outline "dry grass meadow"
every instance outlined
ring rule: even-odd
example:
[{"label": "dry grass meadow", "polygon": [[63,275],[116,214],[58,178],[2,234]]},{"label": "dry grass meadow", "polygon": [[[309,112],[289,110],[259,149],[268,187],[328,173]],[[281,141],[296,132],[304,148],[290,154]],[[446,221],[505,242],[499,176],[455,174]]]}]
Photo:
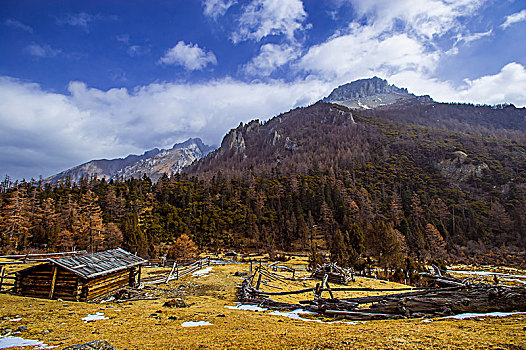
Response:
[{"label": "dry grass meadow", "polygon": [[[111,302],[95,304],[65,301],[37,299],[4,294],[0,296],[0,328],[16,330],[19,326],[28,327],[17,336],[27,339],[36,339],[61,349],[70,345],[103,339],[113,344],[116,349],[455,349],[526,349],[526,314],[503,317],[484,317],[461,320],[437,318],[432,320],[419,319],[341,323],[326,319],[313,319],[305,315],[305,320],[294,319],[280,315],[273,315],[271,311],[252,311],[231,309],[224,307],[236,305],[235,291],[242,278],[233,275],[238,271],[248,271],[248,264],[229,264],[225,265],[214,265],[211,274],[197,277],[189,276],[161,285],[146,287],[151,295],[162,296],[155,300],[141,300],[121,303]],[[305,288],[312,285],[313,281],[306,280],[280,284],[273,281],[264,286],[268,290],[281,290]],[[358,277],[353,286],[393,288],[408,286]],[[191,306],[184,308],[171,308],[163,306],[164,302],[174,297],[180,297]],[[85,323],[81,318],[100,311],[108,318]],[[181,327],[184,321],[206,321],[213,325],[196,327]],[[312,298],[312,295],[302,295],[295,298],[283,297],[279,300],[289,302]],[[145,269],[151,274],[168,273],[169,268]],[[372,293],[347,293],[346,296],[364,296]]]}]

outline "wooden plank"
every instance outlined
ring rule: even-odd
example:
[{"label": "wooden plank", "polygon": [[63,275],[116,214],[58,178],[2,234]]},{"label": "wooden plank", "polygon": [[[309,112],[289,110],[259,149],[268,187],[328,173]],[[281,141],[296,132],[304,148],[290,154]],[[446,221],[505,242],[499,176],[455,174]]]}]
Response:
[{"label": "wooden plank", "polygon": [[82,268],[87,266],[84,264],[80,264],[82,265],[79,265],[71,267],[71,269],[77,269]]},{"label": "wooden plank", "polygon": [[126,271],[128,270],[120,272],[105,276],[102,276],[98,278],[89,279],[85,284],[88,286],[90,286],[101,283],[105,281],[111,280],[117,278],[129,278],[128,271]]},{"label": "wooden plank", "polygon": [[88,291],[86,296],[88,301],[99,297],[110,292],[112,292],[125,287],[128,285],[127,281],[119,281],[113,283],[97,289]]},{"label": "wooden plank", "polygon": [[4,279],[5,269],[2,265],[0,268],[1,270],[0,285],[0,292],[2,289]]},{"label": "wooden plank", "polygon": [[256,288],[257,289],[251,288],[249,288],[249,291],[255,294],[266,295],[291,295],[309,293],[315,291],[315,288],[311,288],[293,291],[281,292],[271,292],[261,291]]},{"label": "wooden plank", "polygon": [[123,283],[127,285],[129,284],[129,279],[127,276],[121,277],[123,276],[116,276],[116,277],[110,280],[103,281],[99,283],[90,285],[87,285],[88,290],[95,290],[104,286],[113,284],[114,283]]},{"label": "wooden plank", "polygon": [[168,283],[169,282],[174,271],[177,265],[177,261],[176,263],[175,261],[170,272],[166,279],[165,283]]},{"label": "wooden plank", "polygon": [[58,269],[56,265],[54,265],[53,268],[53,275],[51,285],[51,289],[49,293],[49,299],[52,299],[55,287],[57,275]]},{"label": "wooden plank", "polygon": [[144,264],[146,262],[137,262],[125,266],[121,266],[103,271],[87,275],[86,277],[91,279],[95,277],[107,275],[112,273],[115,272],[123,270],[126,271],[130,268],[136,266]]},{"label": "wooden plank", "polygon": [[386,319],[401,318],[402,316],[395,315],[389,314],[378,313],[366,312],[353,311],[331,310],[326,310],[322,312],[330,315],[341,315],[346,317],[346,318],[363,320],[366,319],[371,320]]}]

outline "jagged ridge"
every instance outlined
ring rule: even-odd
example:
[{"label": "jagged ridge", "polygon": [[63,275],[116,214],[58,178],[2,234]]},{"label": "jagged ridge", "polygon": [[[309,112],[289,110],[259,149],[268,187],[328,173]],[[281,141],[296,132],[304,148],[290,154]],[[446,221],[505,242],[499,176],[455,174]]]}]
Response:
[{"label": "jagged ridge", "polygon": [[322,101],[340,104],[350,108],[354,108],[369,109],[385,105],[389,105],[403,101],[433,102],[429,96],[417,96],[408,92],[407,88],[399,88],[394,85],[389,85],[387,81],[376,77],[368,79],[363,79],[342,85],[332,91],[330,95]]},{"label": "jagged ridge", "polygon": [[196,160],[202,158],[215,148],[204,144],[200,138],[192,138],[182,143],[176,144],[170,149],[161,149],[155,148],[146,152],[141,155],[129,155],[124,158],[93,160],[62,172],[45,179],[44,182],[56,182],[63,179],[68,179],[72,182],[78,182],[82,177],[95,175],[99,178],[109,179],[139,177],[146,175],[155,182],[161,177],[163,173],[171,174],[180,172],[184,167],[189,165]]}]

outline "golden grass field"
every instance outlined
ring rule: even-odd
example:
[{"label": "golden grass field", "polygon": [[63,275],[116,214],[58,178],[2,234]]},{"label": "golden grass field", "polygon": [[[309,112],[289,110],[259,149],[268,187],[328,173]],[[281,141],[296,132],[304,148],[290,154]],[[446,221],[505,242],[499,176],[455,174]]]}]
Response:
[{"label": "golden grass field", "polygon": [[[243,278],[234,276],[235,271],[248,271],[248,264],[231,264],[227,265],[213,265],[212,273],[197,278],[190,276],[151,288],[152,295],[167,291],[180,296],[192,306],[185,308],[170,308],[162,306],[169,298],[118,303],[114,302],[96,304],[28,298],[4,294],[0,296],[0,329],[15,329],[20,326],[26,326],[27,330],[18,335],[26,339],[40,340],[59,349],[75,344],[104,339],[110,342],[118,349],[515,349],[526,349],[526,314],[509,316],[504,318],[490,317],[461,320],[436,318],[431,321],[419,319],[358,322],[351,324],[318,322],[293,319],[277,315],[271,315],[272,311],[246,311],[229,309],[224,306],[236,304],[235,290]],[[408,286],[358,277],[353,286],[393,288]],[[278,284],[273,281],[267,283],[284,290],[304,287],[303,281]],[[107,319],[86,323],[80,319],[96,312],[103,312]],[[187,321],[206,321],[214,325],[184,328],[180,325]],[[169,268],[147,268],[146,273],[168,273]],[[300,295],[296,299],[311,299],[313,295]],[[292,302],[295,298],[283,297],[282,301]],[[352,296],[373,295],[363,292]],[[313,281],[305,281],[306,286],[312,285]],[[265,285],[266,290],[278,290]],[[9,321],[20,317],[21,321]]]}]

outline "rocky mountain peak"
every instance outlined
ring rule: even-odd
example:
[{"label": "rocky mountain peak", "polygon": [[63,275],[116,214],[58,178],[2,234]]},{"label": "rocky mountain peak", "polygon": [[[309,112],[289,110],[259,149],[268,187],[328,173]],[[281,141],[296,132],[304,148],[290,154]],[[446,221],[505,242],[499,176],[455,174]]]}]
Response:
[{"label": "rocky mountain peak", "polygon": [[408,92],[407,88],[400,88],[394,85],[390,85],[387,80],[376,77],[357,80],[340,86],[332,91],[330,95],[322,101],[344,105],[345,107],[367,109],[384,105],[388,105],[403,101],[413,100],[421,102],[432,102],[430,96],[416,96]]},{"label": "rocky mountain peak", "polygon": [[357,80],[340,86],[332,91],[326,99],[334,101],[339,100],[345,100],[353,98],[362,98],[372,96],[379,94],[387,94],[392,93],[409,94],[406,88],[399,88],[394,85],[389,85],[387,80],[376,77]]}]

